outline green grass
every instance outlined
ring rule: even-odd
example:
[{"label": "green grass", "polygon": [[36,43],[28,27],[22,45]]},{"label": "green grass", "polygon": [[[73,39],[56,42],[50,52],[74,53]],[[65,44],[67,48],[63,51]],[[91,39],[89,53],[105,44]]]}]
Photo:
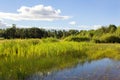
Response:
[{"label": "green grass", "polygon": [[34,73],[39,71],[44,72],[49,71],[55,69],[62,69],[62,68],[71,66],[78,63],[79,62],[85,61],[98,59],[105,58],[110,58],[120,60],[120,44],[100,44],[81,42],[83,43],[73,42],[69,42],[61,41],[54,39],[41,39],[43,40],[37,39],[27,39],[23,40],[17,39],[15,40],[4,40],[0,41],[0,80],[24,80],[25,78],[26,77]]}]

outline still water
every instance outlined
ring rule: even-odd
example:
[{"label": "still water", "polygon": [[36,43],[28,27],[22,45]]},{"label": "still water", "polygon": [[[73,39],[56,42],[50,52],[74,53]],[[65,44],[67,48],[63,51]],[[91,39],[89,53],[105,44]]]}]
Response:
[{"label": "still water", "polygon": [[103,59],[95,61],[90,62],[86,62],[83,64],[79,64],[71,68],[66,68],[62,70],[58,70],[50,72],[44,73],[38,72],[32,75],[25,80],[120,80],[120,62],[118,61],[116,61],[106,58],[104,59]]}]

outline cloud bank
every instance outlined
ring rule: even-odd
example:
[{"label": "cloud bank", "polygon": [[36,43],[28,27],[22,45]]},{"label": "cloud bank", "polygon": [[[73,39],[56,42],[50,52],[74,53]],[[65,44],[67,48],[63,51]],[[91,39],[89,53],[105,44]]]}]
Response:
[{"label": "cloud bank", "polygon": [[0,12],[0,18],[3,19],[18,20],[36,20],[49,21],[58,20],[62,20],[70,18],[69,16],[62,16],[60,15],[61,13],[60,9],[55,10],[57,9],[55,9],[51,6],[37,5],[32,7],[23,6],[16,11],[19,13],[10,13]]}]

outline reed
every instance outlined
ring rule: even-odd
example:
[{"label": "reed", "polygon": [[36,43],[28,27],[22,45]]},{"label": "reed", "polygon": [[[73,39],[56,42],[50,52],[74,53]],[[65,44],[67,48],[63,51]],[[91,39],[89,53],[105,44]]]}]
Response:
[{"label": "reed", "polygon": [[25,78],[33,73],[40,71],[42,72],[47,71],[49,71],[55,69],[62,69],[62,68],[71,66],[79,62],[90,60],[105,58],[107,57],[110,58],[119,60],[120,58],[120,44],[98,44],[85,42],[79,43],[81,42],[68,42],[55,40],[55,42],[52,41],[55,39],[46,39],[49,40],[49,41],[37,39],[25,39],[23,40],[18,39],[14,40],[6,40],[0,41],[0,80],[25,80]]}]

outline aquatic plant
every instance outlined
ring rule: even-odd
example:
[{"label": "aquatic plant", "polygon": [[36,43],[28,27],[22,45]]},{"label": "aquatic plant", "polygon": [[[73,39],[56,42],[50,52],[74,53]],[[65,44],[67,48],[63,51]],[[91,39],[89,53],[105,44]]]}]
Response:
[{"label": "aquatic plant", "polygon": [[45,40],[45,42],[39,39],[25,39],[23,40],[17,39],[15,40],[4,40],[0,42],[0,79],[5,80],[23,80],[29,75],[38,71],[44,72],[45,71],[49,71],[53,69],[62,69],[62,68],[71,66],[76,63],[81,62],[98,59],[109,57],[108,58],[116,59],[120,59],[120,44],[100,44],[84,42],[74,42],[58,41],[53,43],[51,40],[47,42]]}]

